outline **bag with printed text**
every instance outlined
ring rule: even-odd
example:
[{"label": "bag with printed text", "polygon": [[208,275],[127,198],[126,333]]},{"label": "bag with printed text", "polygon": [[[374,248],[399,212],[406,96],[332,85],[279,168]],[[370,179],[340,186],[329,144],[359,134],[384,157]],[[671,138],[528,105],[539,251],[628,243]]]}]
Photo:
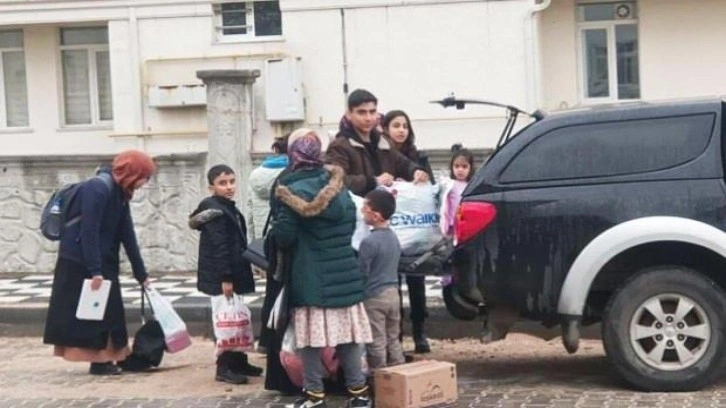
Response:
[{"label": "bag with printed text", "polygon": [[[396,211],[389,221],[390,228],[397,236],[401,245],[402,255],[420,255],[431,249],[442,237],[439,226],[439,218],[438,201],[439,187],[428,183],[420,184],[414,184],[410,182],[396,181],[389,187],[384,188],[396,197]],[[369,232],[369,227],[362,221],[362,215],[358,214],[356,230],[352,240],[352,246],[357,250],[362,240]],[[359,197],[353,199],[359,214],[364,200]]]},{"label": "bag with printed text", "polygon": [[217,356],[227,351],[243,352],[252,350],[254,347],[254,338],[251,315],[250,309],[245,305],[241,296],[237,295],[228,298],[224,295],[211,297],[213,319],[214,333],[216,341],[215,352]]}]

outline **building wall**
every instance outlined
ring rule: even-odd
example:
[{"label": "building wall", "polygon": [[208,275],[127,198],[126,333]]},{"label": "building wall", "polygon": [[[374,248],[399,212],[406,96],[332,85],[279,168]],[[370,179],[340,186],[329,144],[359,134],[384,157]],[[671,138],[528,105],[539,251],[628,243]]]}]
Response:
[{"label": "building wall", "polygon": [[[0,181],[0,274],[20,272],[48,273],[53,271],[57,253],[58,244],[42,237],[39,232],[40,215],[42,207],[58,185],[82,180],[92,175],[94,169],[99,163],[110,160],[111,156],[85,156],[79,157],[57,156],[36,156],[19,158],[0,158],[0,170],[2,174]],[[205,181],[201,177],[205,158],[204,154],[198,155],[156,157],[159,170],[150,183],[136,192],[131,205],[131,209],[142,255],[148,270],[157,273],[196,270],[198,234],[188,228],[187,218],[201,197],[206,194]],[[124,262],[123,269],[129,270],[128,262]]]},{"label": "building wall", "polygon": [[640,12],[641,64],[641,77],[644,99],[663,99],[677,97],[720,96],[726,94],[726,79],[722,67],[726,65],[726,51],[719,46],[720,40],[726,36],[726,27],[723,23],[723,17],[726,13],[726,2],[715,0],[699,0],[697,8],[694,3],[675,0],[644,0],[639,3]]},{"label": "building wall", "polygon": [[[677,0],[637,0],[638,11],[641,95],[643,100],[657,100],[677,98],[722,95],[726,92],[726,78],[719,69],[726,63],[726,53],[714,44],[726,33],[721,17],[726,13],[726,3],[718,0],[701,0],[695,8],[694,3]],[[575,0],[553,0],[551,5],[540,16],[540,35],[542,47],[542,63],[544,96],[542,101],[544,109],[553,110],[582,105],[578,80],[578,45],[576,38]]]},{"label": "building wall", "polygon": [[575,10],[573,0],[553,0],[549,8],[540,13],[540,35],[542,70],[542,83],[543,93],[542,108],[549,110],[564,109],[578,105],[580,100],[577,80],[578,76],[577,60]]},{"label": "building wall", "polygon": [[[85,179],[98,164],[124,148],[140,148],[154,155],[160,170],[151,183],[137,194],[131,205],[140,245],[149,270],[155,273],[195,270],[198,235],[186,227],[187,217],[207,191],[204,176],[207,144],[205,107],[159,109],[148,106],[148,87],[156,85],[200,84],[195,72],[202,69],[260,69],[263,73],[255,85],[253,151],[268,151],[272,136],[305,124],[326,133],[334,131],[345,108],[344,78],[352,89],[364,86],[379,95],[381,110],[403,108],[412,115],[420,148],[436,150],[431,158],[438,175],[445,173],[451,143],[461,142],[477,151],[479,165],[504,124],[501,110],[476,107],[463,111],[447,110],[428,102],[455,91],[458,96],[488,99],[523,106],[527,100],[524,62],[524,23],[530,0],[476,1],[416,0],[403,7],[399,1],[318,0],[282,0],[284,40],[221,44],[213,40],[211,2],[203,0],[98,0],[94,2],[64,0],[52,3],[24,2],[0,3],[4,28],[23,28],[31,126],[20,131],[0,131],[3,147],[0,160],[0,273],[52,271],[58,245],[42,238],[38,229],[41,208],[53,190],[62,184]],[[62,125],[62,108],[59,27],[76,24],[109,25],[114,125],[67,128]],[[301,57],[306,100],[306,123],[269,124],[264,115],[265,58]],[[265,202],[257,202],[247,213],[251,234],[258,236],[267,213]],[[347,48],[347,76],[344,67],[343,37]],[[250,158],[258,162],[263,153],[256,153]]]},{"label": "building wall", "polygon": [[[502,110],[473,107],[463,111],[447,110],[428,102],[454,92],[459,96],[487,99],[523,106],[528,102],[523,57],[525,50],[523,26],[531,0],[472,1],[420,0],[403,4],[397,1],[359,2],[344,1],[282,0],[284,40],[223,43],[214,42],[211,2],[188,0],[176,2],[157,0],[121,2],[101,0],[94,9],[79,1],[62,1],[52,7],[31,2],[0,6],[8,26],[24,28],[31,118],[31,128],[22,133],[2,150],[4,155],[106,154],[133,147],[142,148],[153,154],[203,152],[207,149],[205,108],[158,109],[149,107],[147,89],[153,85],[200,84],[194,73],[201,69],[217,68],[262,69],[262,76],[255,85],[254,151],[266,151],[273,136],[304,123],[270,124],[264,113],[264,59],[284,56],[301,57],[306,100],[306,125],[333,133],[345,108],[343,37],[347,48],[347,77],[350,88],[364,87],[379,95],[381,110],[403,108],[412,115],[421,148],[447,148],[456,141],[475,148],[492,147],[504,122]],[[113,83],[114,123],[112,128],[62,129],[60,116],[58,26],[74,24],[108,23]]]},{"label": "building wall", "polygon": [[28,90],[29,128],[16,133],[10,129],[4,130],[0,134],[0,139],[4,140],[1,155],[43,155],[99,153],[110,153],[126,147],[135,147],[134,140],[125,141],[118,144],[107,136],[112,133],[112,127],[97,126],[71,129],[62,127],[61,113],[62,99],[60,85],[60,78],[58,42],[58,28],[50,26],[35,25],[24,27],[24,44]]}]

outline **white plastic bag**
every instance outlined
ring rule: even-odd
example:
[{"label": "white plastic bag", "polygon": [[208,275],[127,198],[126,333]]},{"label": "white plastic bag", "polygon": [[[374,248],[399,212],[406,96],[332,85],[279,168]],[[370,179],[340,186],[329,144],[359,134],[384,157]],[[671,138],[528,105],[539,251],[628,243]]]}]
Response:
[{"label": "white plastic bag", "polygon": [[[390,227],[399,239],[403,255],[420,255],[431,249],[434,244],[440,241],[442,237],[439,226],[440,216],[439,211],[438,198],[440,191],[440,187],[429,183],[415,184],[410,182],[396,181],[389,187],[384,188],[396,197],[396,211],[389,221]],[[351,242],[352,247],[357,251],[362,240],[370,234],[370,227],[364,222],[361,210],[364,203],[364,198],[350,193],[357,210],[356,227]]]},{"label": "white plastic bag", "polygon": [[286,323],[287,318],[286,314],[289,312],[285,310],[288,306],[286,301],[287,291],[287,286],[285,285],[281,290],[276,299],[274,303],[267,322],[266,323],[269,329],[277,330],[279,325]]},{"label": "white plastic bag", "polygon": [[228,299],[225,295],[218,295],[211,298],[214,332],[216,340],[215,353],[217,356],[226,351],[235,351],[242,352],[254,349],[254,337],[250,310],[244,303],[240,295],[234,295]]},{"label": "white plastic bag", "polygon": [[154,287],[147,287],[146,292],[155,318],[159,323],[164,334],[167,351],[173,353],[183,350],[191,345],[191,338],[184,322],[174,309],[171,303],[165,298]]},{"label": "white plastic bag", "polygon": [[362,212],[362,208],[364,203],[364,198],[356,195],[349,191],[349,193],[356,207],[356,228],[353,235],[351,243],[352,247],[357,251],[359,250],[360,244],[365,237],[370,234],[370,228],[365,222],[363,218]]},{"label": "white plastic bag", "polygon": [[281,350],[290,353],[296,353],[296,340],[295,336],[294,325],[291,321],[284,333],[281,348]]},{"label": "white plastic bag", "polygon": [[393,193],[396,198],[396,211],[389,221],[390,227],[398,237],[403,255],[418,255],[427,251],[442,238],[439,227],[440,217],[438,207],[439,186],[428,183],[416,184],[409,182],[396,181],[387,190]]}]

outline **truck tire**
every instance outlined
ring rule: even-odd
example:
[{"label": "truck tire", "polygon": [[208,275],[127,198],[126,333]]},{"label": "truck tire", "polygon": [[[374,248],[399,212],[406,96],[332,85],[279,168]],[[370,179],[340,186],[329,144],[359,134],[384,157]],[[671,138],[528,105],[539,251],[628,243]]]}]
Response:
[{"label": "truck tire", "polygon": [[457,292],[454,285],[447,285],[442,289],[442,293],[446,309],[453,317],[460,320],[471,321],[477,318],[479,314],[478,306],[471,304],[463,299]]},{"label": "truck tire", "polygon": [[721,288],[706,276],[688,268],[677,266],[661,266],[641,271],[626,281],[611,298],[606,309],[602,327],[603,343],[608,359],[616,372],[622,376],[627,383],[641,390],[662,392],[671,391],[694,391],[711,384],[722,371],[726,354],[723,313],[726,308],[726,296]]}]

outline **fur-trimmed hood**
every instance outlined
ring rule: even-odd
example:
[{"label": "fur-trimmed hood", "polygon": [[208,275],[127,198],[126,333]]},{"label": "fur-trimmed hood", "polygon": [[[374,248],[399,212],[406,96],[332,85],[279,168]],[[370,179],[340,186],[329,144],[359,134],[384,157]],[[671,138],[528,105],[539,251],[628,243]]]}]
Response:
[{"label": "fur-trimmed hood", "polygon": [[303,198],[295,194],[286,186],[278,186],[275,191],[275,196],[281,201],[301,216],[307,218],[321,215],[328,207],[331,202],[344,188],[344,171],[341,167],[333,165],[325,165],[324,168],[331,175],[328,184],[323,187],[311,201],[307,201]]},{"label": "fur-trimmed hood", "polygon": [[203,210],[193,213],[190,217],[188,221],[188,226],[192,229],[198,230],[202,228],[203,225],[212,220],[224,214],[222,210],[213,208],[208,208],[210,209]]}]

